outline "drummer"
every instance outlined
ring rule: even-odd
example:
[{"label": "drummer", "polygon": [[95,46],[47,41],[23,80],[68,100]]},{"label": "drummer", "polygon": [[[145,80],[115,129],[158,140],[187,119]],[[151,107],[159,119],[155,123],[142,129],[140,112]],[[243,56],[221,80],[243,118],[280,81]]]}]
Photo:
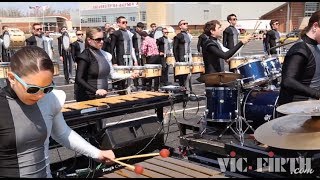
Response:
[{"label": "drummer", "polygon": [[[278,105],[284,104],[297,101],[302,101],[314,99],[320,99],[320,53],[318,47],[316,46],[320,44],[320,11],[315,11],[312,15],[309,20],[308,24],[301,33],[301,40],[293,45],[286,54],[282,68],[282,77],[279,97],[278,101]],[[277,114],[280,116],[282,114]]]},{"label": "drummer", "polygon": [[222,34],[221,23],[217,20],[213,20],[208,22],[207,22],[204,27],[204,32],[209,38],[203,45],[203,49],[205,53],[203,53],[204,58],[205,69],[205,73],[208,74],[212,73],[219,72],[229,71],[229,69],[224,67],[229,63],[225,63],[225,61],[231,57],[243,46],[249,42],[252,37],[252,35],[248,35],[241,39],[240,42],[235,45],[232,49],[228,49],[224,47],[220,41]]}]

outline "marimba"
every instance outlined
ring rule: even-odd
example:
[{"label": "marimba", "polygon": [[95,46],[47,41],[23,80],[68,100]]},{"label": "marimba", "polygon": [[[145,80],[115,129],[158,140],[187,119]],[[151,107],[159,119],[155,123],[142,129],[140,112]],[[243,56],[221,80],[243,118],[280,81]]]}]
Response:
[{"label": "marimba", "polygon": [[175,158],[171,157],[163,158],[161,156],[157,156],[152,158],[144,160],[145,161],[135,163],[143,166],[144,170],[142,174],[137,174],[128,168],[127,167],[114,170],[115,171],[104,171],[104,174],[99,178],[227,178],[220,170],[210,169],[206,167]]},{"label": "marimba", "polygon": [[[148,91],[140,91],[125,95],[114,96],[98,99],[79,102],[65,104],[62,109],[62,112],[66,121],[69,126],[84,124],[85,125],[107,117],[112,117],[132,113],[152,109],[156,109],[157,115],[160,120],[164,119],[163,118],[163,107],[171,105],[172,101],[169,97],[169,93],[154,92]],[[178,102],[179,98],[175,98],[175,102]]]}]

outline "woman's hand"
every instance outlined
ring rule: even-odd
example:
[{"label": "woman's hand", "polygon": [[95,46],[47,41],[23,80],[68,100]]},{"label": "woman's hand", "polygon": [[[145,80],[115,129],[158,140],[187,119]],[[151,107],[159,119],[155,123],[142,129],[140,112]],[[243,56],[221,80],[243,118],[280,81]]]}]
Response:
[{"label": "woman's hand", "polygon": [[99,89],[96,91],[96,95],[102,96],[106,96],[107,95],[107,91],[103,89]]},{"label": "woman's hand", "polygon": [[139,77],[140,76],[140,72],[137,70],[138,71],[133,71],[131,74],[130,78],[134,79]]},{"label": "woman's hand", "polygon": [[115,159],[115,155],[113,151],[111,150],[101,150],[99,154],[98,159],[99,161],[108,165],[115,163],[111,160]]}]

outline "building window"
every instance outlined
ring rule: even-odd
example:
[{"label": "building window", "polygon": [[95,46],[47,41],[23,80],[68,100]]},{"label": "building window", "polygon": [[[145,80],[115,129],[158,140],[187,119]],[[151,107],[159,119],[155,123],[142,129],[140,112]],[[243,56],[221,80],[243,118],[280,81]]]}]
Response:
[{"label": "building window", "polygon": [[108,22],[106,20],[106,16],[102,16],[102,22]]},{"label": "building window", "polygon": [[204,10],[204,20],[208,20],[209,16],[209,10]]},{"label": "building window", "polygon": [[319,10],[319,5],[320,3],[318,2],[305,2],[305,15],[306,17],[310,17],[315,11]]},{"label": "building window", "polygon": [[136,18],[137,17],[130,17],[130,21],[133,21],[134,22]]},{"label": "building window", "polygon": [[141,20],[139,21],[146,21],[146,11],[140,11],[140,16]]}]

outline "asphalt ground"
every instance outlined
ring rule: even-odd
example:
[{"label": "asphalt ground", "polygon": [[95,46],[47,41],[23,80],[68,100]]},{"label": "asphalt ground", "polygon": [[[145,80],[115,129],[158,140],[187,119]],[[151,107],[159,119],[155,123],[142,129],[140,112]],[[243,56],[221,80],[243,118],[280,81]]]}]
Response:
[{"label": "asphalt ground", "polygon": [[[198,122],[206,109],[205,88],[204,83],[199,83],[196,79],[201,75],[197,74],[193,74],[191,80],[192,78],[192,89],[194,93],[200,97],[200,101],[188,101],[184,109],[182,103],[174,104],[174,109],[172,112],[170,107],[164,107],[164,114],[166,122],[164,130],[165,130],[165,145],[174,148],[177,152],[180,145],[179,138],[180,132],[178,126],[177,121],[185,119],[183,120]],[[66,94],[66,103],[74,102],[74,85],[65,83],[64,77],[62,69],[62,62],[58,60],[60,67],[60,75],[54,77],[54,81],[56,84],[58,89],[64,90]],[[52,163],[60,162],[78,155],[75,152],[62,147],[50,150],[50,158]],[[140,112],[117,117],[106,118],[105,122],[106,124],[111,123],[147,117],[155,115],[155,110],[147,110]],[[263,47],[262,40],[253,40],[243,47],[241,51],[241,56],[254,55],[259,55],[263,54]],[[55,51],[53,60],[58,61],[57,41],[58,40],[54,39],[54,47]],[[194,39],[191,44],[193,52],[196,52],[196,47],[197,39]],[[169,82],[173,82],[172,66],[169,70]],[[170,110],[172,113],[171,119],[169,118]],[[191,130],[187,130],[187,134],[192,132]],[[284,46],[288,48],[292,45]]]}]

